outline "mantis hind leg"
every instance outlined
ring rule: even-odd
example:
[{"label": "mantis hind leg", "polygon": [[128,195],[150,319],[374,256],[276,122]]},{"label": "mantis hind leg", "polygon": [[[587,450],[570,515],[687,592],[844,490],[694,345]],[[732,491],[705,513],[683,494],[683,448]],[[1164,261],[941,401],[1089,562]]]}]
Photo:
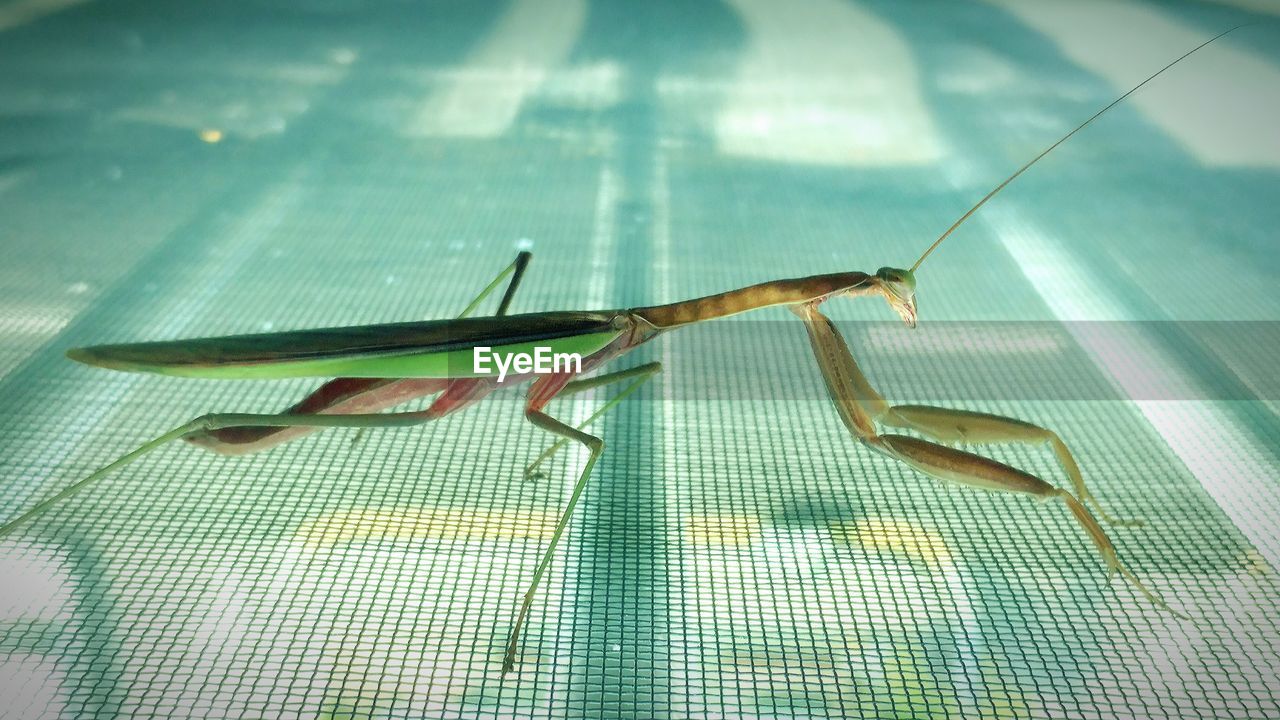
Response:
[{"label": "mantis hind leg", "polygon": [[483,398],[492,388],[474,379],[453,380],[447,389],[425,410],[413,412],[333,415],[319,414],[271,414],[215,413],[201,416],[155,438],[33,506],[22,514],[0,526],[0,537],[4,537],[20,526],[42,514],[55,505],[89,487],[115,471],[174,441],[192,436],[207,436],[225,428],[326,428],[335,427],[382,428],[414,426],[435,420],[465,407]]},{"label": "mantis hind leg", "polygon": [[[449,380],[438,379],[361,378],[337,378],[324,383],[306,398],[282,412],[290,415],[375,412],[412,399],[443,391]],[[184,437],[188,441],[222,455],[243,455],[261,451],[315,432],[324,428],[309,426],[274,427],[245,426],[221,428],[217,430],[193,433]],[[531,258],[530,252],[520,252],[512,263],[501,271],[467,306],[458,317],[465,318],[479,306],[501,283],[506,276],[511,276],[495,316],[505,316]],[[360,441],[366,428],[357,428],[352,440],[353,445]]]},{"label": "mantis hind leg", "polygon": [[929,406],[898,405],[893,407],[879,420],[886,425],[913,430],[941,443],[963,443],[980,445],[1012,443],[1031,445],[1049,445],[1071,482],[1077,497],[1088,505],[1106,523],[1119,526],[1141,527],[1142,520],[1121,520],[1107,513],[1098,500],[1088,488],[1074,457],[1059,436],[1051,430],[1016,419],[997,415]]},{"label": "mantis hind leg", "polygon": [[[443,379],[346,378],[338,378],[327,382],[303,400],[287,409],[281,414],[290,415],[373,413],[394,406],[415,398],[443,391],[451,381]],[[244,455],[262,451],[324,429],[316,426],[267,427],[255,426],[234,426],[212,430],[195,432],[185,436],[184,440],[222,455]]]},{"label": "mantis hind leg", "polygon": [[926,474],[941,480],[989,490],[1027,494],[1041,500],[1061,499],[1087,534],[1111,573],[1118,572],[1151,602],[1181,618],[1187,619],[1150,590],[1127,568],[1119,561],[1114,545],[1086,507],[1072,494],[1019,469],[982,456],[911,437],[885,433],[867,443],[874,448]]},{"label": "mantis hind leg", "polygon": [[458,316],[459,319],[467,317],[494,291],[506,276],[512,276],[496,311],[495,316],[505,316],[516,291],[519,286],[532,255],[526,251],[520,251],[512,263],[498,274],[466,307]]}]

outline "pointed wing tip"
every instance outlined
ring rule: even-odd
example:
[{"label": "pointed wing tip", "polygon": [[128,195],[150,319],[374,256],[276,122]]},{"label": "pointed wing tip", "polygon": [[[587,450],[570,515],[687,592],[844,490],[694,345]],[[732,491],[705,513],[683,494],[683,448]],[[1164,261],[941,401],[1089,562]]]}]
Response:
[{"label": "pointed wing tip", "polygon": [[135,372],[155,370],[123,353],[119,352],[120,346],[105,345],[68,349],[65,355],[70,359],[91,366],[123,371],[131,371]]},{"label": "pointed wing tip", "polygon": [[72,348],[67,350],[65,354],[70,359],[82,363],[90,365],[101,365],[101,360],[90,346],[82,348]]}]

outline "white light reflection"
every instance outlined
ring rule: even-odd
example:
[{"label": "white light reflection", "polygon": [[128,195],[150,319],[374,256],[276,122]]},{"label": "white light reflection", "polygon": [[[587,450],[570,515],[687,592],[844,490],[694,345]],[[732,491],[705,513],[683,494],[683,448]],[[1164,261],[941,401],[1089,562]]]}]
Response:
[{"label": "white light reflection", "polygon": [[941,155],[941,141],[922,97],[915,61],[904,39],[892,26],[855,4],[832,0],[814,0],[804,3],[778,3],[771,0],[729,0],[749,34],[734,83],[727,88],[728,97],[714,124],[719,149],[726,154],[787,162],[852,166],[915,165],[933,163]]}]

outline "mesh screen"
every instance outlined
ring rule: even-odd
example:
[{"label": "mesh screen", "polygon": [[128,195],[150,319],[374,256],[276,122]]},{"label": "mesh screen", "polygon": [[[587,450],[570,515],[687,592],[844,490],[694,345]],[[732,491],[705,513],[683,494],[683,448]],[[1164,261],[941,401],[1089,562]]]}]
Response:
[{"label": "mesh screen", "polygon": [[[1106,570],[1086,537],[1061,505],[940,484],[853,441],[826,398],[801,325],[780,308],[743,318],[726,343],[697,342],[695,327],[643,346],[616,367],[661,359],[666,371],[591,427],[607,446],[537,597],[516,674],[499,674],[506,633],[586,453],[572,447],[528,481],[521,471],[551,440],[523,420],[521,395],[500,392],[478,407],[424,428],[319,434],[258,455],[232,459],[175,444],[119,471],[0,540],[0,717],[1276,717],[1280,607],[1276,404],[1231,357],[1162,321],[1277,320],[1275,137],[1239,135],[1258,162],[1209,161],[1146,106],[1126,104],[1048,159],[955,236],[919,270],[921,327],[893,343],[850,332],[852,349],[885,397],[917,396],[938,375],[962,377],[1010,354],[1045,352],[1033,342],[974,348],[947,334],[954,321],[1086,322],[1054,335],[1086,363],[1058,367],[1046,384],[1117,387],[1146,372],[1232,392],[1138,401],[976,396],[966,408],[1019,417],[1059,432],[1105,507],[1147,524],[1109,530],[1123,562],[1192,621],[1159,610]],[[110,373],[66,361],[66,348],[94,344],[446,317],[456,314],[520,248],[535,252],[515,311],[639,306],[707,294],[768,279],[909,263],[944,226],[1010,170],[1124,89],[1036,22],[1036,13],[996,3],[722,3],[506,2],[215,6],[128,1],[0,5],[0,207],[0,504],[7,519],[150,438],[208,410],[266,412],[289,406],[316,384],[305,380],[226,382]],[[1255,17],[1231,5],[1171,4],[1160,9],[1117,4],[1054,20],[1068,35],[1122,10],[1152,24],[1128,59],[1135,81],[1187,49],[1181,42]],[[1224,84],[1268,81],[1279,58],[1274,30],[1243,31],[1196,57]],[[988,454],[1058,483],[1067,482],[1047,448],[1009,445]],[[616,390],[603,388],[552,403],[557,417],[579,422]],[[841,324],[891,318],[879,299],[825,305]],[[1134,322],[1133,343],[1117,349],[1089,339],[1089,322]],[[1185,96],[1205,89],[1174,71],[1161,81]],[[705,383],[741,388],[707,398]]]}]

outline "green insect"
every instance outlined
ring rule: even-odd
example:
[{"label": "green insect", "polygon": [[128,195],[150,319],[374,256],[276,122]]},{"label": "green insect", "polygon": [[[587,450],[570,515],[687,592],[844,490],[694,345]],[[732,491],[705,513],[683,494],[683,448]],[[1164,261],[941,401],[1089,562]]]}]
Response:
[{"label": "green insect", "polygon": [[[592,377],[584,376],[668,331],[761,308],[786,305],[802,319],[829,394],[844,424],[855,438],[872,449],[932,477],[964,485],[1063,501],[1112,572],[1118,572],[1152,602],[1182,618],[1119,561],[1114,546],[1094,515],[1113,525],[1137,525],[1108,516],[1088,489],[1070,450],[1053,431],[1016,419],[955,409],[890,404],[868,383],[833,323],[818,308],[836,297],[882,297],[909,327],[916,326],[915,271],[934,249],[977,210],[1032,165],[1125,98],[1191,54],[1237,28],[1231,28],[1179,57],[1089,118],[1000,183],[945,231],[908,270],[885,267],[872,274],[854,271],[767,282],[706,297],[664,305],[620,310],[507,314],[531,256],[523,251],[455,319],[160,342],[96,346],[68,351],[72,360],[118,370],[206,378],[335,378],[286,411],[266,414],[211,413],[174,428],[39,503],[0,527],[0,538],[110,473],[175,440],[181,439],[226,455],[257,452],[326,427],[379,428],[420,425],[472,406],[499,388],[529,383],[524,415],[533,424],[559,438],[525,470],[529,474],[570,441],[584,446],[590,453],[532,577],[511,630],[503,662],[503,673],[514,669],[524,623],[538,587],[603,448],[603,441],[583,429],[663,369],[657,361]],[[1049,445],[1073,486],[1071,492],[1016,468],[947,445],[956,443]],[[547,372],[514,372],[503,379],[476,371],[473,363],[478,346],[497,354],[533,353],[537,348],[580,357],[579,366]],[[552,399],[617,383],[627,384],[578,427],[570,426],[545,411]],[[493,317],[468,317],[509,277],[508,284]],[[386,409],[429,394],[436,397],[425,410],[383,414]],[[911,431],[927,439],[880,431],[880,427]]]}]

